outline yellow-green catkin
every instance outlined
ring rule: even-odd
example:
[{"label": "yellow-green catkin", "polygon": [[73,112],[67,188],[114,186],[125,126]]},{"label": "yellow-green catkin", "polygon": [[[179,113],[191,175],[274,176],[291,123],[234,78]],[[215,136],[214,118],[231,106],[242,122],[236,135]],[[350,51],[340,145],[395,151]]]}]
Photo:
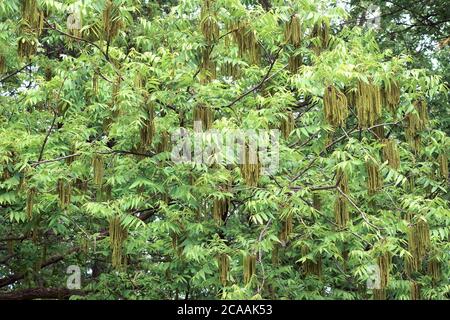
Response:
[{"label": "yellow-green catkin", "polygon": [[449,173],[448,166],[448,158],[447,154],[443,153],[441,153],[438,157],[439,168],[440,170],[440,175],[444,178],[448,178]]},{"label": "yellow-green catkin", "polygon": [[121,221],[119,216],[115,215],[110,220],[109,226],[109,230],[110,244],[112,252],[112,264],[113,268],[119,269],[123,267],[125,263],[123,251],[123,244],[127,236],[127,230],[121,225]]},{"label": "yellow-green catkin", "polygon": [[400,88],[398,82],[394,80],[387,84],[383,90],[383,95],[384,103],[391,112],[395,113],[396,110],[400,102]]},{"label": "yellow-green catkin", "polygon": [[[321,277],[322,273],[322,260],[320,256],[316,257],[315,256],[315,261],[314,261],[310,259],[305,260],[302,264],[303,271],[305,275],[317,275],[315,276]],[[310,254],[310,250],[308,246],[304,244],[301,248],[301,253],[302,257],[306,256]]]},{"label": "yellow-green catkin", "polygon": [[[334,206],[335,222],[338,228],[344,228],[349,220],[350,217],[348,209],[347,200],[340,192],[338,192],[336,198]],[[348,178],[346,173],[342,169],[338,169],[336,176],[337,181],[337,185],[341,190],[344,194],[348,195],[349,190],[348,185]]]},{"label": "yellow-green catkin", "polygon": [[234,42],[237,44],[240,57],[246,57],[250,64],[259,64],[261,57],[261,48],[257,38],[256,30],[253,30],[249,22],[244,20],[240,20],[239,22],[235,23],[230,26],[233,31],[234,29],[233,36]]},{"label": "yellow-green catkin", "polygon": [[65,180],[60,178],[57,182],[57,188],[59,200],[59,204],[62,209],[66,208],[69,203],[70,203],[71,199],[71,192],[72,188],[70,182],[66,181]]},{"label": "yellow-green catkin", "polygon": [[372,195],[378,192],[382,188],[383,184],[383,180],[380,174],[378,162],[377,164],[373,159],[370,158],[366,160],[366,168],[368,177],[368,181],[367,186],[369,195]]},{"label": "yellow-green catkin", "polygon": [[193,112],[193,116],[194,120],[202,123],[202,129],[204,130],[208,130],[212,128],[214,119],[214,113],[212,109],[205,104],[203,103],[198,103],[195,107]]},{"label": "yellow-green catkin", "polygon": [[419,219],[416,223],[410,224],[408,228],[408,250],[411,255],[406,258],[406,271],[409,276],[414,272],[419,272],[422,268],[422,263],[429,250],[431,245],[430,240],[430,233],[428,223],[422,219]]},{"label": "yellow-green catkin", "polygon": [[99,187],[103,184],[104,170],[104,160],[102,155],[100,154],[95,154],[92,161],[94,176],[93,181],[95,185]]},{"label": "yellow-green catkin", "polygon": [[142,150],[146,150],[148,146],[150,146],[153,140],[153,138],[155,134],[155,125],[154,121],[155,117],[155,113],[153,105],[148,103],[148,102],[146,97],[146,103],[144,103],[144,111],[145,117],[142,124],[140,131],[140,135],[141,141],[140,139],[141,148]]},{"label": "yellow-green catkin", "polygon": [[388,161],[388,165],[392,168],[397,170],[400,166],[400,158],[396,140],[394,139],[384,139],[383,142],[383,147],[382,152],[384,161]]},{"label": "yellow-green catkin", "polygon": [[330,27],[328,22],[324,21],[315,24],[312,31],[311,37],[314,38],[312,48],[316,55],[318,55],[324,50],[328,47],[330,40]]},{"label": "yellow-green catkin", "polygon": [[373,300],[386,300],[387,296],[387,293],[385,288],[380,288],[382,289],[373,289]]},{"label": "yellow-green catkin", "polygon": [[381,114],[382,110],[381,91],[379,87],[371,83],[367,83],[363,81],[359,81],[355,95],[355,104],[357,113],[359,128],[366,128],[374,126],[379,118]]},{"label": "yellow-green catkin", "polygon": [[215,199],[213,202],[213,209],[212,207],[213,214],[213,218],[217,225],[221,225],[225,222],[231,202],[232,201],[228,198],[224,198],[226,199]]},{"label": "yellow-green catkin", "polygon": [[420,300],[420,285],[415,281],[411,281],[410,284],[410,299],[413,300]]},{"label": "yellow-green catkin", "polygon": [[170,134],[166,131],[162,131],[160,134],[160,140],[158,144],[157,145],[157,153],[168,152],[170,149]]},{"label": "yellow-green catkin", "polygon": [[391,267],[391,255],[389,252],[385,252],[385,253],[381,255],[377,258],[377,262],[380,274],[380,286],[381,288],[385,288],[388,286]]},{"label": "yellow-green catkin", "polygon": [[123,22],[120,16],[120,6],[116,5],[110,0],[106,0],[105,5],[103,12],[103,28],[105,40],[109,43],[115,38],[120,30],[123,26]]},{"label": "yellow-green catkin", "polygon": [[256,256],[252,254],[245,254],[243,258],[243,275],[244,283],[247,284],[251,281],[252,277],[256,274]]},{"label": "yellow-green catkin", "polygon": [[19,37],[18,44],[18,54],[20,58],[28,58],[36,53],[38,41],[37,38],[42,33],[44,21],[44,12],[38,8],[37,0],[22,0],[22,19],[20,27],[21,36]]},{"label": "yellow-green catkin", "polygon": [[214,43],[218,40],[219,36],[219,26],[217,20],[217,16],[214,9],[214,0],[204,0],[202,4],[201,11],[201,20],[200,24],[201,26],[201,31],[208,45],[210,45]]},{"label": "yellow-green catkin", "polygon": [[428,113],[426,101],[422,99],[419,99],[414,102],[415,111],[407,114],[406,118],[406,128],[405,135],[407,141],[415,152],[419,152],[421,148],[421,137],[420,132],[426,128],[428,124]]},{"label": "yellow-green catkin", "polygon": [[293,53],[289,55],[288,60],[288,70],[293,73],[296,73],[300,67],[302,63],[302,56],[294,51],[301,46],[302,36],[302,31],[300,18],[297,14],[293,14],[290,19],[285,25],[284,34],[285,42],[293,47]]},{"label": "yellow-green catkin", "polygon": [[287,243],[293,230],[293,220],[292,216],[288,216],[290,217],[286,217],[282,222],[282,226],[279,238],[282,243]]},{"label": "yellow-green catkin", "polygon": [[230,266],[230,260],[228,255],[224,253],[223,253],[218,256],[218,257],[219,277],[220,281],[223,286],[227,286],[229,268]]},{"label": "yellow-green catkin", "polygon": [[325,89],[323,99],[325,120],[332,126],[335,127],[343,126],[347,118],[349,113],[347,99],[345,95],[340,91],[333,86],[327,86]]},{"label": "yellow-green catkin", "polygon": [[288,111],[286,117],[282,119],[281,123],[280,130],[284,138],[284,139],[288,139],[291,133],[294,129],[295,125],[294,116],[292,112],[290,111]]},{"label": "yellow-green catkin", "polygon": [[242,176],[244,180],[248,186],[253,187],[257,186],[259,179],[261,170],[261,166],[258,154],[258,150],[253,150],[247,143],[243,148],[243,157],[242,162],[240,165],[240,171]]},{"label": "yellow-green catkin", "polygon": [[429,259],[427,267],[427,273],[432,279],[435,282],[439,281],[441,278],[441,263],[434,257]]},{"label": "yellow-green catkin", "polygon": [[29,188],[31,189],[28,189],[26,201],[26,213],[29,220],[31,220],[33,217],[33,209],[36,191],[34,188]]}]

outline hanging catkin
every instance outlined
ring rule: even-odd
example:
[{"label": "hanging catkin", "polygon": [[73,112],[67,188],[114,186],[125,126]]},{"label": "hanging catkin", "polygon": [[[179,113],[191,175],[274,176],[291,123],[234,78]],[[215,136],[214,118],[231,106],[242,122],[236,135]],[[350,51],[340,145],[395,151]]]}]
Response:
[{"label": "hanging catkin", "polygon": [[411,281],[410,284],[410,299],[413,300],[420,300],[420,285],[415,281]]},{"label": "hanging catkin", "polygon": [[397,170],[400,166],[400,158],[397,146],[396,140],[394,139],[384,139],[383,142],[383,147],[382,152],[384,161],[388,161],[388,165],[392,168]]},{"label": "hanging catkin", "polygon": [[245,254],[243,258],[243,275],[244,283],[247,284],[249,283],[253,276],[256,272],[256,256],[254,255],[249,254]]},{"label": "hanging catkin", "polygon": [[370,158],[366,160],[366,168],[368,176],[368,184],[367,186],[369,195],[372,195],[376,193],[380,190],[381,190],[383,184],[383,180],[381,176],[380,175],[378,162],[377,164],[373,159]]},{"label": "hanging catkin", "polygon": [[169,151],[170,147],[170,136],[168,132],[166,131],[164,131],[160,133],[160,140],[157,146],[157,153],[160,153]]},{"label": "hanging catkin", "polygon": [[121,221],[119,216],[115,215],[110,219],[109,230],[110,243],[112,251],[112,266],[117,269],[120,269],[125,263],[123,253],[123,244],[127,236],[127,230],[121,225]]},{"label": "hanging catkin", "polygon": [[26,203],[26,211],[28,219],[31,220],[33,217],[33,213],[34,199],[36,192],[37,191],[33,188],[29,188],[31,189],[28,189]]},{"label": "hanging catkin", "polygon": [[202,103],[198,103],[194,109],[194,113],[193,118],[194,116],[194,121],[198,121],[202,123],[202,129],[204,130],[208,130],[212,128],[212,126],[214,119],[214,115],[213,110],[206,105]]},{"label": "hanging catkin", "polygon": [[387,295],[386,291],[387,290],[383,288],[381,289],[373,289],[373,299],[376,300],[386,300]]},{"label": "hanging catkin", "polygon": [[347,99],[345,95],[340,91],[333,86],[329,86],[325,88],[323,99],[324,109],[325,120],[326,119],[328,123],[334,127],[338,127],[344,125],[345,121],[348,116],[348,108]]},{"label": "hanging catkin", "polygon": [[302,36],[301,25],[300,17],[296,14],[294,14],[293,16],[292,14],[290,21],[285,24],[284,34],[286,43],[292,45],[297,48],[301,45]]},{"label": "hanging catkin", "polygon": [[104,170],[104,160],[102,155],[100,154],[96,154],[93,158],[93,163],[92,161],[94,176],[93,181],[95,185],[99,187],[103,184]]},{"label": "hanging catkin", "polygon": [[230,200],[231,199],[228,198],[224,199],[215,199],[213,203],[213,218],[217,225],[222,225],[226,218],[227,217],[230,204]]},{"label": "hanging catkin", "polygon": [[[334,206],[335,222],[338,228],[342,228],[346,226],[346,225],[349,220],[349,215],[347,203],[347,199],[338,191],[335,202]],[[348,178],[346,174],[343,170],[339,168],[336,175],[337,182],[339,187],[343,193],[347,195],[349,191],[348,184]]]},{"label": "hanging catkin", "polygon": [[217,18],[213,8],[214,0],[204,0],[202,4],[201,11],[201,31],[206,40],[207,44],[210,45],[214,43],[218,40],[219,36],[219,26],[217,22]]},{"label": "hanging catkin", "polygon": [[406,139],[412,148],[416,152],[420,151],[421,145],[421,139],[420,132],[425,129],[428,123],[428,113],[427,108],[426,101],[422,99],[414,101],[415,111],[410,113],[405,117],[406,121],[406,129],[405,133]]},{"label": "hanging catkin", "polygon": [[282,134],[285,139],[288,139],[291,133],[294,129],[295,123],[293,114],[290,110],[289,112],[288,110],[286,118],[283,118],[281,122],[280,130]]},{"label": "hanging catkin", "polygon": [[[321,277],[322,273],[322,260],[320,256],[319,257],[315,257],[316,262],[309,259],[305,260],[302,264],[304,274],[307,275],[315,275],[319,277]],[[307,245],[303,245],[301,248],[301,253],[302,257],[306,256],[310,253],[310,249]]]},{"label": "hanging catkin", "polygon": [[385,104],[391,112],[395,112],[400,102],[400,89],[397,81],[394,80],[387,85],[386,86],[383,90],[383,97]]},{"label": "hanging catkin", "polygon": [[313,38],[317,38],[315,42],[313,42],[312,48],[314,52],[318,55],[324,50],[328,47],[330,35],[329,32],[329,24],[324,21],[320,23],[316,23],[313,28],[311,36]]},{"label": "hanging catkin", "polygon": [[442,177],[447,179],[449,174],[448,167],[448,158],[446,154],[445,153],[441,153],[438,157],[438,161],[440,170],[440,173]]},{"label": "hanging catkin", "polygon": [[2,54],[0,54],[0,74],[2,74],[6,73],[7,68],[6,67],[6,59],[4,55]]},{"label": "hanging catkin", "polygon": [[292,216],[289,216],[282,221],[282,227],[279,238],[281,242],[285,244],[288,241],[291,234],[293,230],[293,220]]},{"label": "hanging catkin", "polygon": [[59,200],[59,204],[62,209],[63,209],[70,203],[71,197],[71,184],[63,179],[59,178],[57,182],[57,188]]},{"label": "hanging catkin", "polygon": [[113,4],[111,0],[107,0],[103,12],[103,26],[104,30],[105,40],[110,43],[113,39],[118,33],[123,26],[122,21],[120,17],[120,10],[119,6]]},{"label": "hanging catkin", "polygon": [[246,21],[241,20],[231,26],[231,29],[236,31],[233,32],[233,38],[235,42],[238,46],[238,50],[240,57],[246,56],[251,64],[259,64],[261,56],[261,49],[259,43],[257,39],[256,32],[251,28],[250,24]]},{"label": "hanging catkin", "polygon": [[427,274],[436,282],[440,280],[441,276],[441,265],[439,261],[435,258],[431,258],[428,262],[427,269]]},{"label": "hanging catkin", "polygon": [[248,144],[245,144],[243,151],[243,163],[240,164],[240,168],[241,174],[247,185],[253,187],[257,186],[259,180],[260,174],[261,166],[257,152],[257,150],[252,150]]},{"label": "hanging catkin", "polygon": [[370,83],[367,83],[363,81],[359,81],[355,95],[355,106],[357,111],[358,123],[360,128],[366,128],[371,127],[375,125],[380,115],[382,110],[381,105],[381,91],[379,87]]},{"label": "hanging catkin", "polygon": [[413,272],[417,272],[421,269],[423,261],[430,247],[430,233],[428,224],[425,220],[420,219],[417,223],[409,225],[408,232],[408,250],[411,255],[406,258],[406,270],[409,275]]},{"label": "hanging catkin", "polygon": [[391,266],[391,253],[387,252],[377,258],[377,261],[380,274],[380,287],[385,289],[388,285]]},{"label": "hanging catkin", "polygon": [[144,150],[152,143],[155,132],[155,127],[154,123],[155,113],[154,108],[152,104],[147,103],[147,97],[146,99],[146,103],[144,104],[144,108],[145,118],[142,125],[140,132],[141,142],[140,140],[141,146]]},{"label": "hanging catkin", "polygon": [[230,263],[228,255],[224,253],[223,253],[218,256],[219,275],[220,281],[223,286],[227,286],[228,274]]},{"label": "hanging catkin", "polygon": [[22,3],[22,22],[20,27],[21,35],[18,41],[18,53],[19,57],[23,58],[27,58],[35,54],[37,50],[37,37],[41,34],[43,29],[44,15],[43,11],[39,10],[37,4],[37,0],[23,0]]}]

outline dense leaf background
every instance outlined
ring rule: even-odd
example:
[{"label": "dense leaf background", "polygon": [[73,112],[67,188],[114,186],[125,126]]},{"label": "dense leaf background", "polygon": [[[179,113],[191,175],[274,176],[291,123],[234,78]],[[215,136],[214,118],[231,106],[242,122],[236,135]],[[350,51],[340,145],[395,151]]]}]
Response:
[{"label": "dense leaf background", "polygon": [[[0,1],[0,205],[0,298],[140,299],[448,299],[450,292],[449,244],[450,222],[448,176],[442,176],[442,160],[449,154],[449,15],[446,1],[350,1],[312,0],[282,1],[198,0],[164,1],[131,0],[35,1],[42,21],[35,27],[24,16],[23,5],[34,1]],[[170,158],[170,145],[163,149],[166,136],[181,127],[193,133],[194,109],[201,103],[214,111],[213,128],[226,133],[238,128],[267,130],[281,127],[291,113],[295,127],[288,137],[280,138],[279,167],[275,174],[261,176],[256,186],[246,184],[239,165],[175,164]],[[384,105],[376,126],[359,127],[356,106],[349,104],[349,116],[340,127],[330,125],[324,114],[324,92],[331,85],[343,91],[357,87],[359,80],[386,87],[395,82],[400,85],[400,100],[392,112]],[[408,244],[411,228],[424,221],[429,228],[430,244],[419,269],[408,273],[406,263],[414,254]],[[339,170],[347,173],[349,191],[346,200],[351,220],[341,229],[336,223],[334,210]],[[406,136],[409,116],[416,115],[415,101],[426,100],[429,122],[417,135],[421,138],[420,147],[413,149]],[[384,255],[390,256],[389,280],[381,295],[366,287],[370,269]],[[248,29],[255,37],[261,57],[242,55],[233,36],[237,23],[248,22]],[[387,136],[397,142],[401,167],[393,169],[382,156],[383,144],[373,131],[382,125]],[[117,216],[127,236],[121,245],[123,266],[113,265],[110,221]],[[219,29],[219,34],[209,41],[202,31],[202,9],[208,4]],[[302,39],[299,47],[286,42],[285,29],[293,14],[300,18]],[[376,162],[384,185],[374,194],[368,191],[367,160]],[[381,28],[374,30],[365,25],[368,5],[378,5],[381,11]],[[81,289],[66,289],[67,268],[73,264],[81,269]],[[142,131],[149,119],[148,107],[154,111],[152,143],[142,144]],[[229,203],[224,222],[213,218],[213,206],[218,200]],[[75,7],[80,9],[81,31],[69,28],[66,20]],[[315,25],[327,24],[330,36],[326,47],[313,32]],[[254,255],[256,271],[249,280],[244,276],[244,257]],[[104,172],[100,185],[96,182],[94,158],[102,157]],[[35,42],[37,51],[29,55],[20,54],[20,46]],[[220,278],[221,257],[229,259],[225,282]],[[302,66],[296,71],[289,68],[289,58],[298,55]],[[70,189],[70,200],[62,204],[60,186]],[[214,73],[203,64],[205,50],[213,64]],[[107,6],[114,8],[109,24],[104,21]],[[286,238],[282,231],[290,220],[293,227]],[[439,268],[438,278],[430,270],[430,263]],[[320,265],[320,272],[311,272],[311,267]]]}]

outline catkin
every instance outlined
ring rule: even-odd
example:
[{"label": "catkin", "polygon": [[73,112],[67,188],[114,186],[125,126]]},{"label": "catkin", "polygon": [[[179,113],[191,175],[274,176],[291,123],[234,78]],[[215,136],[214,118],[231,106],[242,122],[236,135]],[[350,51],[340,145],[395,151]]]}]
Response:
[{"label": "catkin", "polygon": [[282,227],[279,238],[282,243],[286,243],[288,241],[291,234],[293,230],[293,220],[292,216],[290,216],[288,217],[282,221]]},{"label": "catkin", "polygon": [[448,165],[448,158],[446,154],[442,153],[438,156],[438,160],[440,171],[440,173],[443,178],[447,178],[449,174]]},{"label": "catkin", "polygon": [[317,38],[318,41],[313,43],[312,50],[318,55],[324,50],[328,47],[330,38],[330,31],[329,24],[324,21],[320,23],[316,23],[313,28],[311,36],[313,38]]},{"label": "catkin", "polygon": [[381,190],[383,184],[383,180],[380,174],[379,170],[379,166],[374,160],[369,158],[366,162],[366,168],[368,176],[368,186],[367,184],[369,196],[370,195],[372,195],[376,193],[380,190]]},{"label": "catkin", "polygon": [[[339,229],[345,227],[350,218],[348,210],[347,199],[340,193],[338,193],[335,202],[334,206],[335,222]],[[339,187],[343,193],[347,195],[349,193],[348,180],[347,174],[341,169],[338,169],[336,176],[337,182]]]},{"label": "catkin", "polygon": [[243,158],[242,164],[240,164],[240,168],[241,174],[247,185],[253,187],[257,186],[260,176],[261,166],[257,152],[257,150],[253,150],[254,154],[251,154],[249,145],[245,144],[243,152],[244,157]]},{"label": "catkin", "polygon": [[119,6],[113,4],[112,0],[107,0],[103,12],[103,28],[105,39],[109,44],[112,41],[114,37],[116,37],[118,33],[123,26],[122,21],[120,17],[120,10]]},{"label": "catkin", "polygon": [[381,106],[381,91],[379,87],[372,84],[361,81],[359,81],[357,89],[355,95],[355,104],[357,112],[358,122],[360,128],[366,128],[374,126],[381,114],[382,109]]},{"label": "catkin", "polygon": [[121,225],[121,221],[119,216],[115,215],[110,219],[109,230],[110,243],[112,251],[112,266],[117,269],[119,269],[124,266],[125,260],[123,254],[123,244],[127,236],[127,230]]},{"label": "catkin", "polygon": [[428,275],[436,282],[440,280],[441,276],[441,265],[439,261],[435,258],[433,258],[428,261],[427,270]]},{"label": "catkin", "polygon": [[243,275],[244,283],[247,284],[250,282],[254,274],[256,274],[256,256],[251,254],[245,254],[243,258]]},{"label": "catkin", "polygon": [[373,299],[376,300],[386,300],[387,296],[387,294],[386,289],[382,288],[383,289],[373,289]]},{"label": "catkin", "polygon": [[229,266],[230,268],[230,260],[228,255],[223,253],[218,256],[219,275],[220,281],[223,286],[225,286],[227,285]]},{"label": "catkin", "polygon": [[140,128],[141,147],[145,150],[147,146],[151,145],[155,132],[155,126],[154,122],[155,114],[153,106],[146,103],[144,107],[145,117],[141,129]]},{"label": "catkin", "polygon": [[33,217],[33,212],[34,200],[36,192],[37,191],[33,188],[29,188],[31,189],[28,189],[26,203],[26,211],[28,219],[31,220]]},{"label": "catkin", "polygon": [[248,21],[242,21],[242,20],[230,26],[233,31],[234,29],[233,36],[234,42],[237,44],[240,57],[246,56],[251,64],[259,64],[261,57],[261,48],[257,38],[256,32],[251,27]]},{"label": "catkin", "polygon": [[430,233],[428,223],[421,219],[414,224],[411,224],[408,229],[408,250],[411,255],[406,258],[406,270],[409,275],[414,272],[418,272],[422,267],[422,263],[431,245],[430,242]]},{"label": "catkin", "polygon": [[[315,275],[319,277],[321,277],[322,273],[322,260],[320,256],[316,257],[315,258],[316,262],[309,259],[302,263],[303,271],[305,275]],[[301,248],[301,254],[303,257],[309,254],[310,253],[310,249],[307,245],[303,245]]]},{"label": "catkin", "polygon": [[384,139],[383,142],[383,147],[382,152],[384,161],[388,161],[388,165],[392,168],[395,169],[399,169],[400,165],[400,159],[399,152],[397,146],[396,140],[392,139]]},{"label": "catkin", "polygon": [[340,91],[333,86],[329,86],[325,88],[323,99],[324,109],[324,114],[327,121],[331,126],[336,127],[343,126],[348,116],[348,105],[346,96]]},{"label": "catkin", "polygon": [[383,97],[385,105],[386,105],[391,112],[395,112],[400,102],[400,89],[397,81],[393,81],[387,85],[383,90]]},{"label": "catkin", "polygon": [[388,285],[391,266],[391,255],[388,251],[382,255],[378,257],[377,261],[380,273],[380,287],[385,289]]},{"label": "catkin", "polygon": [[63,209],[70,203],[71,199],[71,184],[63,179],[59,178],[57,182],[57,188],[59,200],[60,207]]},{"label": "catkin", "polygon": [[420,285],[415,281],[411,281],[410,284],[410,299],[413,300],[420,300]]},{"label": "catkin", "polygon": [[283,118],[281,122],[280,130],[282,134],[285,139],[288,139],[291,133],[294,129],[295,123],[293,114],[290,110],[287,114],[286,118]]},{"label": "catkin", "polygon": [[104,171],[104,160],[102,155],[100,154],[96,154],[93,158],[93,163],[92,161],[94,175],[94,179],[93,180],[95,185],[100,187],[103,183]]},{"label": "catkin", "polygon": [[203,130],[207,130],[211,129],[213,124],[214,118],[214,114],[213,110],[204,104],[202,103],[198,103],[194,109],[194,115],[193,113],[194,121],[198,121],[202,123],[202,128]]}]

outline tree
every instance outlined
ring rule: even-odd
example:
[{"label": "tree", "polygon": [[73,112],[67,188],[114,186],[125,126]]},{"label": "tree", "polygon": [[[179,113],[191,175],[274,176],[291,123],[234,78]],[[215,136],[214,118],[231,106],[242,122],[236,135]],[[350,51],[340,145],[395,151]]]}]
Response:
[{"label": "tree", "polygon": [[[246,298],[307,299],[447,299],[449,294],[449,254],[448,161],[449,139],[442,128],[443,120],[434,117],[438,95],[448,94],[440,76],[412,66],[410,57],[379,49],[374,32],[358,26],[343,26],[349,14],[332,1],[290,1],[188,0],[170,3],[132,0],[87,0],[83,1],[29,0],[0,2],[1,31],[0,164],[2,175],[0,186],[0,298],[155,299]],[[187,133],[186,141],[209,129],[215,129],[224,140],[239,129],[265,133],[280,129],[282,137],[268,148],[279,160],[277,169],[268,173],[259,169],[277,162],[260,154],[253,161],[224,163],[213,157],[199,163],[174,161],[175,133]],[[68,266],[80,267],[82,288],[66,288]],[[251,140],[242,142],[245,159],[251,159]]]}]

